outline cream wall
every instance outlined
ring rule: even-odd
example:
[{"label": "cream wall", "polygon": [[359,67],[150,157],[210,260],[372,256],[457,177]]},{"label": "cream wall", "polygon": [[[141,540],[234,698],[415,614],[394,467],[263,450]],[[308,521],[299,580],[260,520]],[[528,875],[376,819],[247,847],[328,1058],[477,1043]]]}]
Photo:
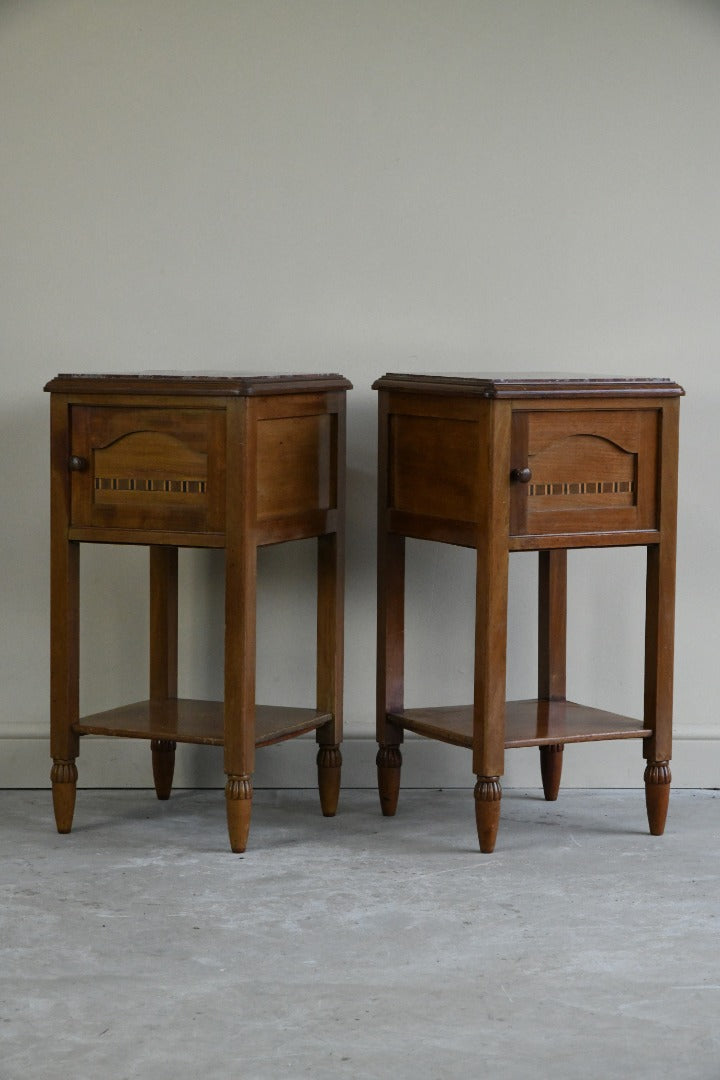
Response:
[{"label": "cream wall", "polygon": [[[370,383],[390,371],[543,370],[670,376],[683,384],[677,627],[675,780],[684,784],[716,784],[720,775],[717,647],[719,503],[714,494],[720,410],[720,4],[687,0],[242,0],[3,0],[0,4],[0,287],[2,624],[0,628],[0,784],[46,784],[48,705],[48,402],[41,387],[54,373],[149,369],[341,371],[356,385],[349,398],[349,536],[347,602],[346,780],[370,784],[373,771],[375,402]],[[637,715],[641,707],[643,552],[571,554],[570,693],[578,699]],[[90,547],[83,550],[83,708],[95,709],[146,695],[145,551]],[[471,683],[472,552],[410,544],[409,702],[469,699]],[[312,700],[312,591],[313,553],[310,543],[262,552],[259,681],[262,697],[280,702]],[[222,563],[217,554],[191,552],[182,556],[183,693],[221,695]],[[512,558],[509,693],[534,694],[534,556]],[[638,784],[641,779],[640,749],[635,744],[576,749],[566,765],[567,783]],[[80,783],[149,783],[145,746],[98,742],[83,748]],[[469,757],[459,751],[425,744],[408,751],[408,782],[471,783]],[[312,748],[294,743],[264,752],[259,775],[267,783],[312,782]],[[221,782],[218,755],[186,747],[178,778],[189,784]],[[537,783],[536,754],[509,755],[508,782]]]}]

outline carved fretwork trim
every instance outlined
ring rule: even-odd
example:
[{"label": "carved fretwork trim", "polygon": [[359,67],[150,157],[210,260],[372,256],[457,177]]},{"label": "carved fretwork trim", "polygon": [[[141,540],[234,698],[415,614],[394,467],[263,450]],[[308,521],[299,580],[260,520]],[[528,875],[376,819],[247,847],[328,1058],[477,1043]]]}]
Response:
[{"label": "carved fretwork trim", "polygon": [[132,492],[138,493],[156,492],[180,494],[201,495],[206,494],[207,484],[206,480],[155,478],[113,477],[95,477],[95,491]]},{"label": "carved fretwork trim", "polygon": [[537,496],[598,495],[625,493],[633,493],[635,484],[633,480],[617,481],[560,482],[534,483],[529,484],[529,496]]}]

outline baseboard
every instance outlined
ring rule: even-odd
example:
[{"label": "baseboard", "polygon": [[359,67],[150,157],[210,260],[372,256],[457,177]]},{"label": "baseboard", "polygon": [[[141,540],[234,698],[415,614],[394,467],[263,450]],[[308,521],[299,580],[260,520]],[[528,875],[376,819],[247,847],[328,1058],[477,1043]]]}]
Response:
[{"label": "baseboard", "polygon": [[[569,745],[565,750],[562,783],[564,788],[636,788],[642,785],[643,767],[640,745],[636,740]],[[149,746],[146,741],[87,737],[82,742],[82,751],[78,763],[80,788],[143,788],[152,786]],[[402,782],[408,788],[465,788],[474,785],[469,751],[409,735],[404,744]],[[315,748],[313,738],[302,737],[258,751],[255,775],[256,788],[304,788],[316,785]],[[44,737],[0,737],[0,788],[43,788],[49,786],[49,761],[48,740]],[[720,788],[720,737],[676,737],[672,764],[673,786],[688,788]],[[221,788],[224,784],[222,752],[219,748],[180,744],[176,755],[175,788]],[[343,744],[343,786],[350,788],[374,788],[376,784],[375,763],[376,744],[370,737],[347,738]],[[507,751],[503,786],[530,789],[540,785],[538,752],[533,747]]]}]

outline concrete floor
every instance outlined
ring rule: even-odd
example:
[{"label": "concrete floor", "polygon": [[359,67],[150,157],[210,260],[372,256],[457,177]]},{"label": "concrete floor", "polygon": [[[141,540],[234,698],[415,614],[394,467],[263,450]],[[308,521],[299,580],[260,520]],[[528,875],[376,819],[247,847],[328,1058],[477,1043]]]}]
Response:
[{"label": "concrete floor", "polygon": [[477,1076],[563,1080],[632,1078],[716,1080],[720,1075],[720,799],[717,792],[673,792],[666,836],[647,835],[642,792],[568,791],[550,806],[535,792],[505,791],[497,851],[484,857],[476,849],[472,792],[403,791],[397,818],[381,819],[373,791],[345,791],[337,818],[322,819],[313,791],[256,792],[249,851],[237,857],[227,851],[222,792],[179,791],[164,805],[149,791],[79,791],[73,835],[60,837],[53,830],[48,792],[0,791],[0,1080],[209,1080],[279,1078],[425,1080]]}]

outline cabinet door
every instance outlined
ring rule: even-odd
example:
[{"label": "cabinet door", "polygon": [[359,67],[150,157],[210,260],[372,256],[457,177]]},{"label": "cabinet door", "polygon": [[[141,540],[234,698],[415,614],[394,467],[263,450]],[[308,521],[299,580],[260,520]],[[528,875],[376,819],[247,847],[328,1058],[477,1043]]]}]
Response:
[{"label": "cabinet door", "polygon": [[224,473],[225,413],[223,409],[200,409],[73,405],[71,412],[71,444],[73,459],[71,515],[72,525],[135,530],[218,532],[224,528],[225,477]]},{"label": "cabinet door", "polygon": [[516,411],[513,416],[511,460],[513,471],[511,482],[511,534],[518,536],[651,530],[657,529],[657,494],[659,410],[650,408],[620,410]]}]

